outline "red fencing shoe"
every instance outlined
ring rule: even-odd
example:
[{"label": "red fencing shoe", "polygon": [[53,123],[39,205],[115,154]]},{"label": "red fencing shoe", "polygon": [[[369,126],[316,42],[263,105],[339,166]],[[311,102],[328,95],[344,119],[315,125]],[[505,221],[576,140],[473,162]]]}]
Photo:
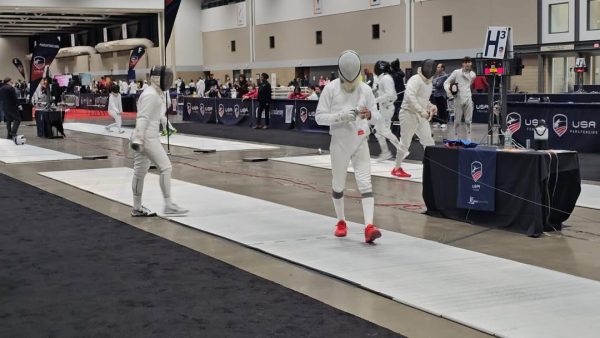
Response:
[{"label": "red fencing shoe", "polygon": [[373,243],[375,239],[379,238],[381,237],[381,233],[379,229],[375,226],[371,224],[370,224],[366,226],[365,231],[365,242],[368,243]]},{"label": "red fencing shoe", "polygon": [[412,175],[406,172],[401,168],[396,167],[392,169],[391,174],[393,176],[399,177],[402,178],[410,178],[411,176]]},{"label": "red fencing shoe", "polygon": [[337,237],[345,237],[347,234],[347,226],[345,221],[343,220],[339,220],[336,226],[336,229],[334,235]]}]

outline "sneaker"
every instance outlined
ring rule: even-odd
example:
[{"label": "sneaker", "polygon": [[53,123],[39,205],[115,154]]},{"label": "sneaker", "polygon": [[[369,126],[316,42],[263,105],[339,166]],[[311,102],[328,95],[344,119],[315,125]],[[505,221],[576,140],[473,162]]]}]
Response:
[{"label": "sneaker", "polygon": [[259,124],[257,126],[256,124],[253,128],[255,129],[259,129],[263,127]]},{"label": "sneaker", "polygon": [[168,134],[170,136],[171,136],[177,133],[177,129],[176,129],[172,128],[174,129],[169,129]]},{"label": "sneaker", "polygon": [[396,167],[392,169],[391,174],[393,176],[399,177],[402,178],[410,178],[411,176],[412,175],[406,172],[401,168]]},{"label": "sneaker", "polygon": [[375,226],[371,224],[367,225],[364,231],[365,233],[365,242],[368,243],[373,243],[375,239],[379,238],[381,237],[381,233],[379,229]]},{"label": "sneaker", "polygon": [[169,206],[165,206],[164,210],[164,214],[171,215],[182,215],[188,213],[189,209],[185,209],[173,203],[172,202]]},{"label": "sneaker", "polygon": [[336,229],[334,233],[335,236],[338,237],[345,237],[347,234],[347,226],[345,221],[344,220],[340,220],[336,225]]},{"label": "sneaker", "polygon": [[122,130],[119,130],[118,133],[120,134],[122,134],[126,131]]},{"label": "sneaker", "polygon": [[442,123],[440,127],[443,129],[446,129],[447,128],[447,124],[444,123],[443,125]]},{"label": "sneaker", "polygon": [[269,126],[266,125],[262,126],[262,129],[268,129],[268,127]]},{"label": "sneaker", "polygon": [[387,160],[391,159],[393,157],[392,153],[388,150],[388,151],[380,153],[379,158],[378,156],[377,161],[381,162]]},{"label": "sneaker", "polygon": [[164,128],[161,132],[161,136],[167,136],[167,130],[165,129]]},{"label": "sneaker", "polygon": [[147,208],[143,206],[139,209],[132,209],[131,214],[131,216],[136,217],[152,217],[156,216],[156,213],[151,211]]}]

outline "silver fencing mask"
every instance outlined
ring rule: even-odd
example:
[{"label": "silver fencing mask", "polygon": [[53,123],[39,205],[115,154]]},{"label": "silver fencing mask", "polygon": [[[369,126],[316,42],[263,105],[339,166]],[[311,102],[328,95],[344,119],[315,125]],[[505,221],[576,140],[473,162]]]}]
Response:
[{"label": "silver fencing mask", "polygon": [[173,83],[173,73],[169,67],[163,66],[153,66],[150,72],[150,80],[151,84],[159,88],[163,91],[167,91]]},{"label": "silver fencing mask", "polygon": [[435,75],[436,71],[436,62],[431,59],[427,59],[422,62],[421,67],[421,73],[428,79],[430,79]]},{"label": "silver fencing mask", "polygon": [[14,137],[13,140],[16,145],[22,145],[26,144],[26,139],[24,135],[18,135]]},{"label": "silver fencing mask", "polygon": [[340,81],[343,89],[347,92],[353,92],[360,83],[361,62],[359,57],[356,52],[351,50],[347,50],[342,53],[338,61],[338,68],[340,77]]},{"label": "silver fencing mask", "polygon": [[378,76],[384,73],[388,73],[387,74],[391,73],[391,67],[389,62],[380,60],[381,61],[377,61],[374,66],[374,73]]}]

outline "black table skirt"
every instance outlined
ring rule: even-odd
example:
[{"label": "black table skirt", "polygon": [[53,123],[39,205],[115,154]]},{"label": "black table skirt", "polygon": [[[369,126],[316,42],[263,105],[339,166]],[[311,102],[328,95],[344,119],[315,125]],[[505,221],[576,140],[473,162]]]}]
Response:
[{"label": "black table skirt", "polygon": [[477,211],[457,208],[458,172],[458,149],[439,147],[426,147],[423,163],[423,196],[429,215],[447,218],[495,228],[502,228],[527,234],[529,236],[538,236],[545,231],[560,230],[564,221],[570,216],[581,190],[581,182],[577,152],[568,152],[550,155],[546,152],[527,151],[523,152],[499,151],[497,155],[495,206],[495,212]]}]

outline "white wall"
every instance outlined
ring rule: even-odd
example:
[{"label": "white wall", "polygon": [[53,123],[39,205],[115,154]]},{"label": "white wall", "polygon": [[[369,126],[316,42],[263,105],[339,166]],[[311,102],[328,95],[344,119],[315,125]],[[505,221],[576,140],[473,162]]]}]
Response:
[{"label": "white wall", "polygon": [[[226,6],[222,6],[206,9],[201,11],[200,15],[193,18],[193,22],[197,25],[200,25],[203,32],[208,32],[246,27],[249,20],[247,20],[242,24],[238,24],[238,10],[240,10],[247,14],[246,2],[240,2],[242,3],[231,4]],[[200,7],[200,1],[197,1],[197,6]],[[181,13],[181,7],[180,10],[177,20],[179,20],[179,16]],[[182,6],[185,1],[182,1]]]},{"label": "white wall", "polygon": [[[318,16],[323,16],[372,9],[401,4],[401,0],[381,0],[379,6],[371,6],[369,0],[321,0],[321,14],[314,14],[313,5],[313,0],[255,0],[255,16],[257,25],[310,18]],[[405,18],[399,18],[400,21]]]},{"label": "white wall", "polygon": [[203,63],[202,16],[200,1],[196,1],[182,0],[175,22],[171,37],[167,46],[167,64],[171,66],[184,67],[200,67]]},{"label": "white wall", "polygon": [[28,52],[28,39],[26,38],[0,37],[0,78],[2,79],[7,76],[13,79],[22,79],[22,77],[15,66],[11,63],[13,58],[19,58],[23,64],[25,69],[25,74],[28,81],[29,71],[29,60],[27,60],[25,56]]}]

